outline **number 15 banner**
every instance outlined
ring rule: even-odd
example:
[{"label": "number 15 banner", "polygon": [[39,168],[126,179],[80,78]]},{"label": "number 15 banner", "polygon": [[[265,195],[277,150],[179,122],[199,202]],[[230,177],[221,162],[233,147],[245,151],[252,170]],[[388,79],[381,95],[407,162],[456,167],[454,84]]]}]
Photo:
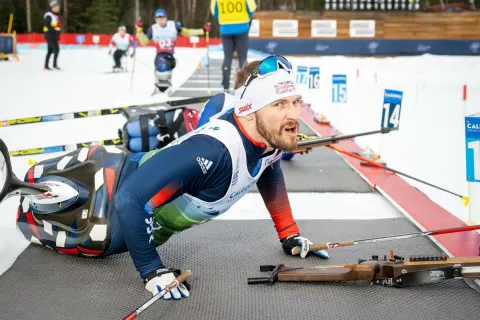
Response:
[{"label": "number 15 banner", "polygon": [[384,128],[388,127],[389,128],[398,128],[400,123],[400,119],[401,109],[402,104],[403,92],[399,91],[392,90],[386,89],[384,95],[384,99],[382,113],[382,118],[381,127]]},{"label": "number 15 banner", "polygon": [[336,75],[332,75],[332,102],[342,103],[346,103],[347,101],[347,76],[345,75],[338,74]]},{"label": "number 15 banner", "polygon": [[478,116],[471,116],[465,118],[465,125],[466,147],[466,157],[467,181],[472,182],[480,182],[480,115]]}]

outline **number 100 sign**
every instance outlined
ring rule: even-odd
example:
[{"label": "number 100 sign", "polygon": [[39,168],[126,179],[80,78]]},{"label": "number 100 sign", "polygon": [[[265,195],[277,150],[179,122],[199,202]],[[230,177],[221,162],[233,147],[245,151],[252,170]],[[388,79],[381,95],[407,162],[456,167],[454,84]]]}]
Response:
[{"label": "number 100 sign", "polygon": [[382,111],[382,118],[381,127],[384,128],[388,127],[389,128],[398,128],[400,123],[400,118],[402,102],[403,94],[401,91],[398,91],[386,89],[384,95],[384,99]]},{"label": "number 100 sign", "polygon": [[478,116],[465,117],[465,125],[466,147],[466,157],[467,181],[472,182],[480,182],[480,115]]}]

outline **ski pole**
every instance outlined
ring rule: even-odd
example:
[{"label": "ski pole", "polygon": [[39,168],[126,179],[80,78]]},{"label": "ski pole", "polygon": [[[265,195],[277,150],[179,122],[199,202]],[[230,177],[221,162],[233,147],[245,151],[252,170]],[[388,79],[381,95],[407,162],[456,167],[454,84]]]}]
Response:
[{"label": "ski pole", "polygon": [[173,282],[168,285],[160,292],[154,296],[146,302],[124,318],[124,320],[130,320],[135,318],[142,312],[146,309],[156,301],[175,288],[185,281],[191,276],[191,272],[190,270],[186,270],[186,271],[180,274]]},{"label": "ski pole", "polygon": [[[210,31],[206,32],[207,51],[207,71],[208,83],[208,87],[207,94],[211,94],[210,79],[210,66],[209,49],[209,32]],[[210,23],[207,24],[210,26]]]},{"label": "ski pole", "polygon": [[430,186],[432,187],[446,192],[461,198],[463,202],[465,207],[467,207],[469,203],[469,197],[458,194],[440,187],[419,179],[406,174],[394,169],[390,168],[385,165],[365,158],[358,155],[342,149],[334,146],[329,145],[328,147],[334,150],[365,162],[368,164],[360,164],[363,165],[371,165],[377,167],[382,168],[391,172],[398,174]]},{"label": "ski pole", "polygon": [[130,88],[130,92],[132,92],[133,84],[134,73],[135,67],[136,58],[136,54],[134,54],[133,61],[132,71],[131,76]]},{"label": "ski pole", "polygon": [[[374,238],[359,240],[341,242],[331,243],[311,244],[309,251],[324,250],[336,248],[340,247],[353,246],[361,244],[374,243],[395,240],[407,239],[421,237],[455,233],[462,232],[478,230],[480,229],[480,225],[475,225],[471,226],[461,227],[456,228],[442,229],[430,231],[421,232],[406,234],[391,236]],[[300,248],[298,247],[293,250],[294,255],[300,253]]]}]

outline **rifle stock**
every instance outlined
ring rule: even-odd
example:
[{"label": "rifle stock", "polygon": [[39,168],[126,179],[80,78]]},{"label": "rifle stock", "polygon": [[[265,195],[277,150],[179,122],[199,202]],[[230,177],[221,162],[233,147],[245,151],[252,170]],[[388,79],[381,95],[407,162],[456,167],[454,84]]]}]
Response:
[{"label": "rifle stock", "polygon": [[[271,283],[279,281],[284,282],[322,282],[345,281],[362,281],[367,280],[374,284],[385,286],[406,287],[456,278],[480,279],[480,257],[466,257],[448,258],[443,254],[440,256],[413,256],[407,260],[401,257],[394,255],[392,251],[390,259],[385,256],[383,260],[378,260],[378,256],[372,256],[372,260],[360,260],[358,264],[330,265],[325,265],[308,268],[294,268],[280,265],[275,268],[262,266],[260,271],[273,271],[271,277],[253,278],[249,278],[247,283],[252,284],[269,282]],[[262,281],[267,278],[270,281]]]}]

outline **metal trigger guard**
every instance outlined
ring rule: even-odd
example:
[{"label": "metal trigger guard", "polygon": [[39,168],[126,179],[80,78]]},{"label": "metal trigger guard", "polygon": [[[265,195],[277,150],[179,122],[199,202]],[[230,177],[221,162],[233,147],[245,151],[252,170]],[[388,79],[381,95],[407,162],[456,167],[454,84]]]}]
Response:
[{"label": "metal trigger guard", "polygon": [[248,284],[255,284],[266,283],[273,284],[278,281],[278,274],[283,266],[285,265],[281,264],[276,266],[272,265],[266,265],[260,266],[260,272],[266,272],[271,271],[271,273],[269,277],[248,278]]}]

